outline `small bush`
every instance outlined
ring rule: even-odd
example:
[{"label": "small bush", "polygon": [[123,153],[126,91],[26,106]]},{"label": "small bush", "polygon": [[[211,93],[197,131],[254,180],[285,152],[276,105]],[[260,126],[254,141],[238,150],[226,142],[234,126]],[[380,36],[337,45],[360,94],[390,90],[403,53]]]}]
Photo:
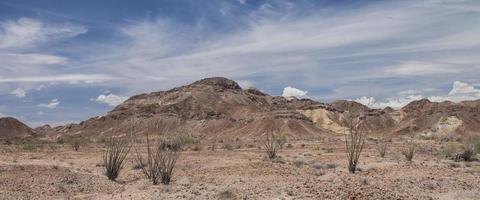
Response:
[{"label": "small bush", "polygon": [[37,145],[33,143],[29,142],[27,142],[23,144],[22,147],[23,150],[31,151],[36,149],[37,147]]},{"label": "small bush", "polygon": [[302,167],[305,163],[305,160],[302,158],[297,158],[293,161],[293,165],[298,168],[298,167]]},{"label": "small bush", "polygon": [[235,194],[234,190],[230,188],[225,188],[220,191],[218,195],[218,199],[234,199],[236,195]]},{"label": "small bush", "polygon": [[199,145],[195,145],[192,149],[194,151],[201,151],[202,149],[203,148]]},{"label": "small bush", "polygon": [[442,152],[446,159],[447,158],[452,158],[458,153],[460,148],[459,144],[458,144],[454,142],[447,142],[442,146],[443,148]]},{"label": "small bush", "polygon": [[223,149],[230,150],[228,151],[233,151],[234,149],[233,145],[229,142],[225,142],[223,146]]},{"label": "small bush", "polygon": [[383,137],[378,138],[376,142],[376,148],[378,152],[380,157],[383,158],[385,157],[389,143],[389,140],[386,133],[385,133],[381,136]]},{"label": "small bush", "polygon": [[198,144],[199,142],[199,140],[194,137],[190,135],[184,134],[179,136],[179,141],[180,139],[181,144],[185,145]]},{"label": "small bush", "polygon": [[143,174],[151,181],[153,185],[157,185],[160,181],[163,184],[169,184],[171,180],[177,160],[179,156],[181,149],[182,144],[181,139],[177,138],[171,138],[163,137],[158,140],[155,144],[151,144],[151,143],[149,138],[147,134],[147,157],[145,158],[139,153],[137,152],[136,160],[139,166],[146,166],[142,168]]},{"label": "small bush", "polygon": [[416,151],[417,144],[415,143],[413,138],[408,141],[407,142],[405,149],[402,152],[402,153],[408,161],[412,161],[415,153]]},{"label": "small bush", "polygon": [[262,142],[264,149],[264,150],[267,155],[268,159],[273,160],[277,157],[277,153],[279,146],[278,141],[276,138],[274,133],[269,133],[271,134],[266,134],[266,136],[264,140]]},{"label": "small bush", "polygon": [[461,153],[457,153],[454,157],[453,159],[457,162],[462,161],[470,162],[474,160],[475,160],[476,152],[475,147],[472,145],[467,145],[465,146],[464,146],[463,150]]},{"label": "small bush", "polygon": [[106,148],[107,148],[103,155],[103,162],[105,169],[105,173],[108,178],[109,179],[115,181],[118,176],[120,172],[120,171],[123,167],[124,161],[126,158],[131,148],[131,146],[127,140],[123,139],[117,139],[112,137],[108,140],[106,144]]},{"label": "small bush", "polygon": [[338,166],[334,163],[327,163],[315,162],[312,166],[313,168],[318,169],[333,169],[337,167]]},{"label": "small bush", "polygon": [[286,135],[282,134],[277,140],[277,142],[279,146],[279,148],[283,149],[283,148],[287,141],[287,139]]},{"label": "small bush", "polygon": [[71,146],[75,151],[78,151],[82,145],[86,144],[90,142],[87,138],[79,136],[66,136],[59,138],[57,141],[58,144],[67,144]]},{"label": "small bush", "polygon": [[290,142],[289,144],[287,144],[286,148],[293,148],[293,146]]},{"label": "small bush", "polygon": [[477,153],[480,151],[480,135],[471,135],[467,137],[465,142],[464,142],[465,144],[472,145],[474,149],[475,149]]}]

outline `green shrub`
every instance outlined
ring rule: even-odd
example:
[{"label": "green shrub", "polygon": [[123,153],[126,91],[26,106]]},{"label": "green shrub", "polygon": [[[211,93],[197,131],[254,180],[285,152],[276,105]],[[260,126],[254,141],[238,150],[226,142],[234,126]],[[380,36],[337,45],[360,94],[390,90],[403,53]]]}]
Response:
[{"label": "green shrub", "polygon": [[58,144],[65,144],[69,145],[76,151],[78,151],[80,147],[90,142],[91,141],[87,138],[80,136],[66,136],[59,138],[57,141]]}]

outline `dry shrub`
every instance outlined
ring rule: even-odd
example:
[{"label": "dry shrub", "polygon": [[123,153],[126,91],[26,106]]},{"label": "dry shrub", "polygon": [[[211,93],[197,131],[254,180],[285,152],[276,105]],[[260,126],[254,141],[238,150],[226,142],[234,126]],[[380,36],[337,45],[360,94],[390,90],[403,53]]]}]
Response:
[{"label": "dry shrub", "polygon": [[115,180],[118,176],[120,172],[120,171],[123,167],[124,162],[132,146],[127,139],[117,138],[112,137],[107,141],[106,145],[106,149],[107,148],[103,155],[103,164],[106,170],[105,173],[109,180]]},{"label": "dry shrub", "polygon": [[389,143],[389,139],[386,133],[383,133],[381,137],[377,139],[376,144],[376,148],[378,152],[380,157],[383,158],[385,157]]},{"label": "dry shrub", "polygon": [[346,115],[345,124],[351,133],[347,134],[345,129],[345,140],[347,155],[348,165],[348,169],[350,173],[355,173],[359,160],[361,154],[363,150],[365,142],[365,133],[362,127],[363,116]]},{"label": "dry shrub", "polygon": [[265,153],[267,154],[267,158],[271,160],[275,160],[277,157],[278,156],[277,153],[279,146],[280,146],[276,137],[274,133],[269,133],[271,134],[266,134],[266,135],[265,139],[261,141],[264,148]]},{"label": "dry shrub", "polygon": [[175,166],[180,154],[182,143],[180,139],[176,137],[171,138],[167,137],[162,137],[152,144],[147,134],[147,154],[145,159],[137,150],[136,162],[138,166],[142,166],[142,171],[146,178],[150,180],[153,185],[157,185],[160,181],[163,184],[169,184],[171,180],[174,170]]},{"label": "dry shrub", "polygon": [[305,162],[304,158],[299,157],[297,158],[293,161],[293,165],[298,168],[298,167],[302,167],[305,163]]},{"label": "dry shrub", "polygon": [[284,134],[282,134],[277,140],[277,142],[279,146],[279,148],[283,149],[284,146],[287,142],[287,136]]},{"label": "dry shrub", "polygon": [[417,144],[415,142],[413,136],[412,138],[408,140],[406,146],[403,150],[402,153],[408,161],[412,161],[414,156],[416,152]]}]

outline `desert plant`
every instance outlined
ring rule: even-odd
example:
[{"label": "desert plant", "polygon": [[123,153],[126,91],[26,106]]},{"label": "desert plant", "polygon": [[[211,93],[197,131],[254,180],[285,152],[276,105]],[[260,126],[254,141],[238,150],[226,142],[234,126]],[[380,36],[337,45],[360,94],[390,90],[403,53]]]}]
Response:
[{"label": "desert plant", "polygon": [[284,146],[287,142],[287,136],[284,134],[282,134],[282,136],[281,134],[277,140],[279,147],[279,148],[283,149]]},{"label": "desert plant", "polygon": [[467,137],[464,143],[466,145],[471,145],[474,149],[476,153],[479,153],[480,151],[480,135],[471,135]]},{"label": "desert plant", "polygon": [[363,150],[365,142],[365,134],[362,128],[362,116],[355,116],[350,114],[346,116],[345,123],[346,127],[351,132],[347,134],[345,129],[345,140],[347,155],[348,165],[348,169],[350,173],[355,173],[358,165],[360,156]]},{"label": "desert plant", "polygon": [[124,162],[130,150],[132,145],[125,139],[123,139],[111,137],[106,143],[106,150],[103,155],[103,162],[105,169],[105,173],[108,178],[109,179],[115,181],[118,176],[120,172],[120,171],[123,167]]},{"label": "desert plant", "polygon": [[89,142],[90,141],[86,138],[78,136],[66,136],[58,139],[57,142],[59,144],[67,144],[71,146],[75,151],[78,151],[82,145],[83,145]]},{"label": "desert plant", "polygon": [[388,143],[389,140],[387,134],[385,133],[383,133],[381,137],[377,139],[376,144],[376,148],[378,152],[380,157],[383,158],[385,157],[387,151]]},{"label": "desert plant", "polygon": [[298,168],[299,167],[303,166],[305,163],[305,162],[304,158],[299,157],[297,158],[293,161],[293,165]]},{"label": "desert plant", "polygon": [[457,162],[462,161],[470,162],[475,160],[475,157],[477,153],[474,145],[472,144],[464,144],[463,149],[462,151],[458,153],[453,156],[453,160]]},{"label": "desert plant", "polygon": [[458,151],[460,148],[459,144],[458,144],[455,142],[445,142],[442,147],[443,151],[442,152],[446,159],[447,158],[453,158],[458,152]]},{"label": "desert plant", "polygon": [[412,138],[408,140],[406,146],[403,150],[402,153],[408,161],[412,161],[415,153],[416,153],[417,144],[415,142],[413,136]]},{"label": "desert plant", "polygon": [[156,143],[152,145],[147,134],[147,155],[144,159],[141,154],[137,152],[137,158],[136,156],[137,165],[142,166],[142,171],[145,176],[152,182],[152,184],[156,185],[160,182],[164,184],[169,184],[171,180],[176,163],[180,153],[182,144],[180,138],[171,138],[163,137],[159,139]]},{"label": "desert plant", "polygon": [[277,158],[277,153],[279,145],[274,133],[269,133],[271,134],[266,134],[266,135],[265,139],[261,141],[268,159],[273,160],[276,158]]},{"label": "desert plant", "polygon": [[74,139],[71,144],[71,145],[75,151],[78,151],[80,147],[80,140],[76,139]]}]

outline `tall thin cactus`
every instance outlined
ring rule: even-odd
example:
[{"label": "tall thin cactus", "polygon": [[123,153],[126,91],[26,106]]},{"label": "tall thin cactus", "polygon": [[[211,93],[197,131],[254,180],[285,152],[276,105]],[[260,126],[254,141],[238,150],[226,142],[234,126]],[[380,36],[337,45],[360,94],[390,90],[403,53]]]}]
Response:
[{"label": "tall thin cactus", "polygon": [[344,129],[345,137],[345,142],[347,155],[348,165],[348,169],[350,173],[355,173],[358,165],[360,156],[363,150],[365,142],[365,133],[362,129],[362,116],[354,116],[349,113],[346,118],[345,123],[350,133],[347,133],[346,129]]},{"label": "tall thin cactus", "polygon": [[122,168],[123,168],[124,162],[132,146],[128,140],[124,139],[123,139],[111,137],[107,142],[106,145],[106,150],[103,154],[103,163],[105,167],[105,173],[109,180],[115,180],[119,175]]}]

